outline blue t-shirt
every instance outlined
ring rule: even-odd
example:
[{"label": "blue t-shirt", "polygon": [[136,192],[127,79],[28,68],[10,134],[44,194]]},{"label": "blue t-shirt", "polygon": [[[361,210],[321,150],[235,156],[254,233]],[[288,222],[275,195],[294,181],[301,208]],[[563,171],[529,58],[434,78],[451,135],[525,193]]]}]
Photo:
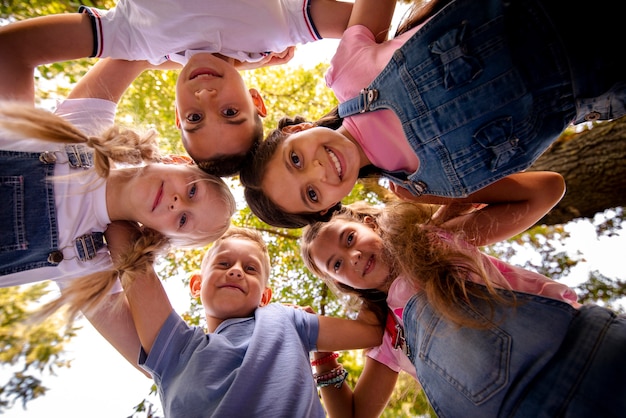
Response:
[{"label": "blue t-shirt", "polygon": [[158,388],[165,416],[169,418],[218,417],[326,417],[313,379],[309,359],[309,352],[316,350],[319,322],[316,315],[275,303],[255,310],[254,317],[229,319],[223,322],[214,333],[206,334],[202,328],[190,326],[173,310],[162,328],[149,355],[142,350],[138,363],[152,375]]}]

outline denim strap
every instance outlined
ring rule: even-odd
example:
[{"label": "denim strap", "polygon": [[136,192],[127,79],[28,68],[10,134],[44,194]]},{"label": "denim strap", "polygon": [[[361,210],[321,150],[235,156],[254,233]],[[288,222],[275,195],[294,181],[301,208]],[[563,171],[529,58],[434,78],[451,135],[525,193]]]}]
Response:
[{"label": "denim strap", "polygon": [[82,145],[76,145],[72,144],[65,147],[68,157],[68,162],[72,168],[89,168],[93,166],[93,155],[91,151],[86,147]]},{"label": "denim strap", "polygon": [[83,235],[75,239],[75,245],[80,261],[87,261],[93,259],[96,255],[98,250],[106,245],[103,232],[92,232],[92,233]]},{"label": "denim strap", "polygon": [[343,103],[339,104],[338,108],[339,116],[343,118],[359,113],[364,113],[370,111],[370,107],[373,102],[378,98],[378,90],[367,88],[363,88],[359,94],[359,95]]},{"label": "denim strap", "polygon": [[[71,168],[83,168],[85,169],[93,167],[93,154],[89,149],[89,148],[82,145],[77,145],[74,144],[70,145],[66,145],[65,150],[69,161],[67,161]],[[57,164],[57,157],[54,151],[45,151],[40,154],[39,159],[43,164]]]}]

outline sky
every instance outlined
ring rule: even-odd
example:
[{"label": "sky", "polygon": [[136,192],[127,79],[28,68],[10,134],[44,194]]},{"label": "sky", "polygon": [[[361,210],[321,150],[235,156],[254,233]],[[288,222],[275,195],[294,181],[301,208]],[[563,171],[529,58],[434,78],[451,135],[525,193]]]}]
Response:
[{"label": "sky", "polygon": [[[132,366],[100,336],[86,320],[82,319],[76,323],[83,327],[67,347],[66,358],[72,360],[71,368],[63,368],[58,370],[57,376],[46,375],[42,377],[44,385],[49,388],[48,394],[27,404],[27,409],[23,410],[20,404],[15,406],[4,415],[8,418],[30,418],[48,416],[62,416],[66,418],[123,418],[132,415],[135,404],[148,397],[152,382]],[[589,271],[598,270],[609,277],[625,280],[623,265],[618,261],[624,258],[626,246],[626,234],[622,233],[612,238],[597,238],[593,226],[590,222],[578,222],[567,227],[573,235],[566,248],[583,252],[586,261],[578,266],[566,284],[573,286],[587,279]],[[339,41],[333,40],[323,40],[299,47],[290,65],[311,65],[311,57],[315,58],[315,63],[329,61]],[[179,279],[173,277],[164,282],[168,294],[176,311],[182,313],[188,310],[191,295]],[[157,398],[149,398],[154,401],[160,409],[160,404]]]}]

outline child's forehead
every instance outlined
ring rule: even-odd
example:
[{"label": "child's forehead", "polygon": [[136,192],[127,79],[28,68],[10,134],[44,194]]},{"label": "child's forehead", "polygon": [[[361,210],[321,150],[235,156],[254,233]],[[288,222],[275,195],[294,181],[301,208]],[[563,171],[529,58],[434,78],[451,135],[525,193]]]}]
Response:
[{"label": "child's forehead", "polygon": [[222,257],[241,258],[239,259],[250,258],[255,258],[261,261],[265,261],[268,257],[267,253],[260,247],[259,243],[244,237],[238,237],[234,236],[217,242],[211,250],[209,258]]}]

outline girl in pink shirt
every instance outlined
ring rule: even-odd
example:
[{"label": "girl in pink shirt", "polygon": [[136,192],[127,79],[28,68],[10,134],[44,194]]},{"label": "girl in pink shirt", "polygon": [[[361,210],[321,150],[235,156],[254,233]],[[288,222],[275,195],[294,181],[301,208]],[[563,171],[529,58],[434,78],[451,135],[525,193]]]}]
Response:
[{"label": "girl in pink shirt", "polygon": [[[308,268],[338,292],[356,296],[387,325],[382,345],[369,351],[365,366],[354,391],[348,385],[323,387],[321,391],[329,416],[379,416],[388,402],[400,371],[405,371],[419,381],[438,416],[507,416],[513,405],[524,405],[510,416],[540,416],[555,407],[576,410],[575,417],[598,406],[593,397],[577,397],[578,393],[599,378],[613,380],[613,367],[623,371],[620,350],[615,350],[626,338],[624,319],[603,308],[579,304],[573,290],[542,275],[511,265],[480,252],[478,248],[521,232],[539,220],[562,196],[564,185],[560,174],[547,172],[529,172],[512,175],[506,181],[510,203],[500,202],[465,212],[459,207],[445,207],[432,218],[432,209],[409,202],[388,203],[384,208],[361,203],[351,204],[334,213],[330,221],[313,223],[302,231],[302,255]],[[339,365],[330,353],[315,353],[316,374],[328,373]],[[610,355],[603,365],[596,366],[597,353],[585,353],[571,341],[580,338]],[[621,410],[619,396],[602,405],[608,417]],[[562,379],[563,369],[577,370],[573,379]],[[569,361],[595,365],[589,373]],[[610,329],[608,339],[591,329]],[[572,398],[559,399],[560,389],[565,389]],[[623,390],[625,378],[618,378],[615,384]],[[553,378],[559,385],[542,384]]]}]

